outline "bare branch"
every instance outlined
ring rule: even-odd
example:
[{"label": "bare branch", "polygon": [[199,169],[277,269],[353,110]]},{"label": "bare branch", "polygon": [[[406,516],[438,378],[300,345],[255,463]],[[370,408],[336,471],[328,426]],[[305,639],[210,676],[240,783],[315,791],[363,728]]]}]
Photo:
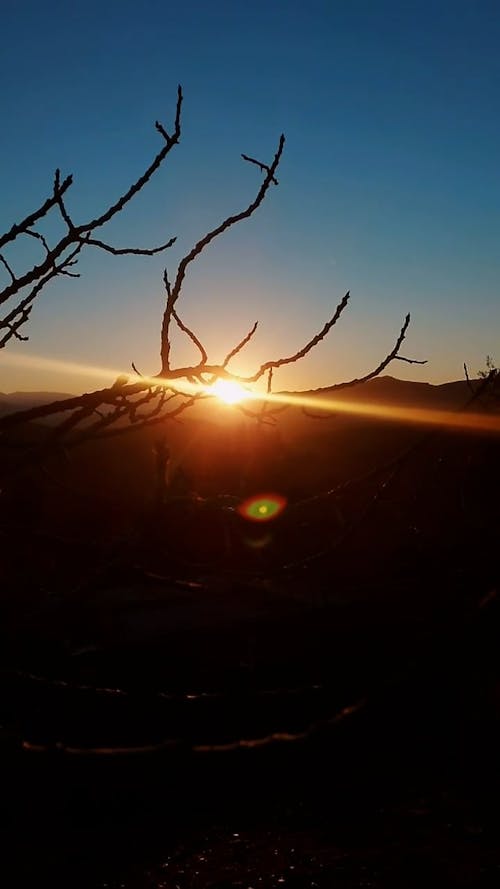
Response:
[{"label": "bare branch", "polygon": [[199,350],[201,355],[201,363],[204,364],[207,362],[208,357],[205,349],[200,341],[191,329],[186,326],[179,317],[175,309],[173,309],[172,316],[177,324],[180,330],[187,334],[187,335]]},{"label": "bare branch", "polygon": [[177,237],[173,237],[166,243],[154,248],[115,248],[100,240],[89,237],[86,240],[86,244],[97,247],[114,255],[135,255],[152,256],[168,249],[175,243]]},{"label": "bare branch", "polygon": [[[0,340],[0,349],[3,348],[12,337],[26,341],[30,338],[26,337],[22,337],[18,332],[19,327],[20,327],[29,320],[29,316],[33,306],[29,306],[26,310],[23,306],[19,308],[19,318],[13,323],[6,319],[2,320],[0,323],[0,330],[8,330]],[[17,313],[10,313],[15,315]]]},{"label": "bare branch", "polygon": [[327,386],[309,390],[302,390],[295,392],[288,391],[277,393],[284,396],[291,395],[308,395],[324,394],[350,387],[356,386],[369,380],[379,375],[397,356],[402,343],[405,337],[410,321],[410,314],[408,313],[405,318],[403,325],[393,348],[374,370],[361,377]]},{"label": "bare branch", "polygon": [[222,363],[222,367],[226,368],[229,363],[246,345],[255,333],[258,325],[258,321],[256,321],[253,326],[248,333],[228,354]]},{"label": "bare branch", "polygon": [[411,364],[423,365],[429,362],[426,358],[425,360],[410,359],[406,357],[398,355],[396,355],[393,360],[397,360]]},{"label": "bare branch", "polygon": [[[99,390],[41,405],[0,417],[0,433],[1,433],[20,424],[34,421],[68,411],[73,411],[87,406],[93,410],[102,404],[115,404],[117,394],[116,387],[112,386]],[[151,384],[140,381],[134,384],[130,384],[122,389],[123,394],[130,396],[149,388]]]},{"label": "bare branch", "polygon": [[[60,172],[56,169],[52,196],[36,211],[14,226],[0,238],[0,248],[13,241],[21,234],[27,234],[40,240],[45,250],[45,258],[18,278],[12,275],[10,283],[0,291],[0,305],[26,288],[34,285],[29,297],[29,303],[38,295],[43,287],[53,276],[55,267],[58,266],[58,272],[73,276],[67,271],[68,263],[64,258],[65,252],[76,244],[82,246],[91,245],[118,255],[128,254],[153,255],[171,246],[172,240],[166,244],[150,250],[135,248],[120,249],[111,247],[104,242],[97,239],[91,239],[91,232],[108,222],[127,205],[151,178],[173,147],[180,141],[181,123],[182,89],[178,87],[174,132],[170,137],[164,132],[165,144],[145,171],[128,189],[122,196],[103,213],[90,221],[78,226],[74,225],[64,205],[63,196],[73,181],[71,175],[60,184]],[[43,235],[30,228],[54,208],[58,208],[68,228],[67,232],[51,249]]]},{"label": "bare branch", "polygon": [[4,255],[0,254],[0,261],[4,266],[11,278],[12,283],[15,283],[16,279],[15,275],[13,271],[7,261],[3,256]]},{"label": "bare branch", "polygon": [[13,335],[17,340],[25,342],[29,340],[29,336],[23,336],[18,333],[18,328],[27,320],[29,313],[25,313],[14,325],[8,324],[5,325],[10,333],[10,335],[6,335],[0,342],[0,349],[4,344],[4,340],[8,341]]},{"label": "bare branch", "polygon": [[273,161],[254,200],[241,212],[228,217],[218,226],[209,232],[197,242],[190,252],[180,261],[175,281],[168,297],[163,319],[161,334],[161,376],[167,376],[170,369],[170,340],[169,336],[170,326],[173,316],[173,310],[179,297],[188,266],[216,238],[235,224],[250,217],[261,204],[272,181],[276,170],[279,164],[285,143],[285,136],[281,135],[278,148]]},{"label": "bare branch", "polygon": [[467,365],[464,361],[463,367],[467,385],[472,394],[474,394],[476,390],[476,388],[473,384],[470,378]]},{"label": "bare branch", "polygon": [[[241,156],[244,160],[257,166],[258,166],[261,172],[265,172],[269,173],[269,166],[247,155],[242,153]],[[273,176],[271,180],[273,184],[278,185],[278,180]]]},{"label": "bare branch", "polygon": [[[201,393],[191,397],[187,397],[187,400],[181,403],[178,407],[157,416],[152,416],[143,420],[139,423],[98,431],[92,434],[92,439],[101,439],[119,436],[141,430],[146,427],[163,423],[170,420],[176,420],[182,413],[191,408],[197,401],[209,397]],[[74,439],[70,442],[69,447],[73,447],[85,441],[89,440],[89,436],[86,430],[82,432],[80,437]],[[181,396],[183,393],[174,393],[165,399],[165,403],[169,402],[173,398]]]},{"label": "bare branch", "polygon": [[168,273],[167,268],[164,269],[163,278],[164,284],[167,294],[168,297],[172,296],[171,295],[171,285],[170,281],[168,277]]},{"label": "bare branch", "polygon": [[270,367],[269,370],[268,374],[267,387],[267,395],[271,394],[272,388],[273,368],[274,367]]},{"label": "bare branch", "polygon": [[30,229],[26,229],[23,233],[24,234],[40,241],[44,248],[47,256],[50,256],[51,252],[47,242],[44,236],[40,233],[36,231]]},{"label": "bare branch", "polygon": [[336,308],[335,312],[331,319],[324,325],[321,331],[317,334],[302,348],[292,355],[284,358],[268,361],[261,365],[254,375],[248,377],[242,378],[242,381],[249,383],[255,382],[269,370],[273,368],[277,368],[288,364],[297,362],[308,354],[319,342],[325,338],[331,329],[337,322],[346,307],[350,297],[350,292],[348,291]]},{"label": "bare branch", "polygon": [[[272,184],[278,184],[275,174],[281,160],[285,139],[282,134],[272,163],[268,165],[247,155],[242,155],[244,160],[258,167],[264,177],[257,194],[244,210],[227,217],[217,226],[206,233],[180,261],[173,285],[165,268],[163,279],[166,293],[161,332],[161,372],[154,378],[141,376],[133,362],[131,366],[137,377],[120,376],[111,387],[0,417],[0,435],[20,424],[60,414],[39,448],[32,449],[38,456],[55,444],[74,446],[83,441],[108,437],[176,418],[199,400],[211,396],[203,388],[221,378],[248,385],[266,377],[266,394],[262,395],[262,404],[256,412],[240,404],[236,408],[261,423],[275,423],[275,414],[288,408],[288,404],[279,404],[279,396],[324,394],[363,383],[377,376],[394,360],[423,365],[425,361],[405,357],[399,353],[411,319],[408,313],[392,349],[373,370],[361,377],[312,390],[272,393],[274,370],[300,361],[327,337],[347,306],[350,296],[349,290],[337,305],[332,316],[306,344],[292,354],[262,363],[253,374],[245,377],[229,371],[228,366],[254,336],[258,326],[256,321],[245,337],[226,355],[222,364],[209,364],[206,349],[197,335],[178,317],[177,304],[189,266],[213,240],[237,223],[249,218],[260,206]],[[18,330],[29,318],[33,302],[46,284],[57,275],[79,277],[72,269],[83,246],[92,246],[117,256],[126,255],[153,256],[171,247],[176,238],[154,248],[116,248],[94,236],[94,230],[108,223],[142,189],[180,138],[182,90],[178,87],[174,129],[171,135],[157,120],[156,129],[164,141],[164,145],[147,169],[113,205],[90,222],[75,226],[62,198],[72,182],[69,176],[61,185],[59,169],[55,173],[52,197],[0,240],[0,247],[23,234],[39,240],[45,252],[44,260],[17,279],[7,260],[0,253],[0,261],[10,276],[10,283],[0,293],[0,304],[24,290],[24,297],[0,321],[0,349],[13,337],[24,341]],[[173,321],[198,349],[200,356],[197,364],[180,367],[170,366],[170,336]],[[32,226],[53,208],[58,209],[68,231],[52,249],[45,237]],[[195,396],[182,391],[182,382],[194,384],[201,390]],[[165,409],[172,399],[183,399],[172,410]]]},{"label": "bare branch", "polygon": [[[80,252],[83,246],[80,242],[61,262],[59,265],[54,265],[48,273],[36,283],[29,293],[2,319],[0,319],[0,330],[7,328],[9,331],[13,325],[16,331],[20,325],[27,322],[32,309],[32,303],[48,281],[60,274],[66,275],[72,277],[78,277],[78,275],[67,271],[67,267],[74,265],[74,259]],[[3,348],[11,337],[13,333],[7,333],[0,341],[0,348]],[[20,321],[17,316],[21,316]]]},{"label": "bare branch", "polygon": [[74,229],[74,225],[66,209],[62,194],[60,192],[60,170],[56,169],[55,173],[54,184],[54,194],[57,194],[57,202],[61,215],[67,226],[69,231],[72,231]]},{"label": "bare branch", "polygon": [[0,249],[7,244],[15,240],[19,234],[24,233],[29,228],[42,218],[58,203],[58,198],[63,196],[72,183],[73,179],[70,175],[66,177],[59,189],[54,191],[53,195],[49,198],[35,211],[27,216],[19,223],[13,225],[9,231],[0,237]]},{"label": "bare branch", "polygon": [[127,203],[138,193],[149,180],[159,167],[169,152],[179,141],[181,133],[181,110],[183,98],[182,89],[179,84],[177,94],[177,100],[174,132],[172,136],[168,136],[162,128],[156,127],[161,133],[165,140],[165,144],[161,151],[157,154],[153,161],[147,169],[131,187],[110,207],[102,215],[87,223],[77,227],[76,231],[80,234],[100,227],[106,223],[122,210]]}]

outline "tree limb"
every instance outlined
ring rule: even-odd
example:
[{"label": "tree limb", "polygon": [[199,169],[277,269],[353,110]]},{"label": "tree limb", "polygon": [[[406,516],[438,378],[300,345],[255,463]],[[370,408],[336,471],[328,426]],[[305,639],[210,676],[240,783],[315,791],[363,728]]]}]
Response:
[{"label": "tree limb", "polygon": [[250,340],[255,333],[258,325],[258,321],[255,321],[253,326],[248,333],[227,355],[222,363],[222,367],[226,368],[229,363],[246,345]]},{"label": "tree limb", "polygon": [[179,264],[175,280],[168,296],[163,318],[161,333],[161,369],[160,376],[167,377],[170,369],[170,326],[173,316],[173,311],[180,295],[187,268],[213,240],[237,223],[250,217],[263,201],[280,161],[284,146],[285,138],[283,133],[280,138],[278,148],[272,163],[254,200],[242,211],[228,217],[218,226],[210,231],[196,243],[189,253],[182,258]]},{"label": "tree limb", "polygon": [[87,238],[85,243],[91,246],[97,247],[114,255],[133,255],[152,256],[164,251],[171,247],[176,242],[176,237],[174,236],[166,243],[154,248],[115,248],[107,244],[100,240],[92,238]]},{"label": "tree limb", "polygon": [[29,228],[46,215],[54,206],[58,204],[59,199],[72,184],[73,178],[70,174],[58,189],[54,188],[53,195],[49,198],[35,211],[27,216],[19,223],[13,225],[9,231],[0,237],[0,249],[7,244],[15,240],[19,234],[23,233]]},{"label": "tree limb", "polygon": [[294,395],[308,396],[328,393],[342,389],[362,384],[379,375],[397,356],[402,343],[405,337],[410,321],[410,314],[408,313],[405,318],[403,325],[394,346],[392,350],[373,370],[361,377],[331,385],[308,390],[301,390],[297,392],[293,392],[289,391],[276,393],[281,396]]},{"label": "tree limb", "polygon": [[[179,142],[181,131],[181,110],[183,98],[181,86],[178,86],[177,101],[173,134],[169,136],[160,124],[156,127],[162,136],[165,143],[146,170],[127,190],[124,194],[101,214],[88,222],[78,225],[74,224],[65,206],[63,197],[72,183],[72,177],[68,175],[61,185],[59,169],[55,172],[53,194],[35,211],[27,216],[19,223],[13,225],[9,231],[0,237],[0,248],[14,241],[21,235],[29,235],[40,240],[45,250],[45,258],[18,277],[10,270],[10,283],[0,291],[0,304],[4,303],[28,287],[33,286],[27,302],[33,302],[47,282],[56,274],[75,275],[68,271],[69,257],[63,257],[68,248],[72,254],[75,244],[81,246],[94,246],[116,255],[132,254],[150,256],[168,248],[176,239],[172,239],[159,247],[149,249],[135,248],[115,248],[98,239],[90,237],[94,230],[104,225],[123,209],[151,178],[173,147]],[[66,234],[51,248],[42,234],[31,228],[46,216],[54,207],[58,209],[67,228]],[[9,337],[4,337],[0,342],[0,348],[5,345]],[[25,304],[23,299],[17,308],[16,315]],[[4,326],[8,326],[12,321],[4,318]],[[4,266],[9,270],[7,261],[3,260]]]}]

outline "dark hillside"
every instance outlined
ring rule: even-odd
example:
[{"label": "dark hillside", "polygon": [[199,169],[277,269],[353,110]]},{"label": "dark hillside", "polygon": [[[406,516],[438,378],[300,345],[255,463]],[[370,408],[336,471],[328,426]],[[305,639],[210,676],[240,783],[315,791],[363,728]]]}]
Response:
[{"label": "dark hillside", "polygon": [[[70,448],[42,448],[52,429],[37,422],[12,431],[0,441],[2,480],[0,499],[0,685],[3,800],[17,872],[27,885],[45,871],[62,873],[61,884],[89,889],[122,883],[129,889],[169,886],[165,862],[173,872],[172,886],[221,889],[249,884],[304,886],[426,886],[428,872],[443,875],[440,885],[484,885],[474,877],[479,866],[498,871],[497,816],[500,666],[498,662],[498,494],[500,479],[497,438],[339,413],[315,421],[296,408],[279,415],[276,426],[258,426],[234,409],[206,403],[176,422]],[[385,378],[342,395],[367,402],[456,409],[470,396],[462,383],[436,387]],[[283,498],[284,509],[270,522],[253,522],[237,510],[248,497]],[[170,450],[166,488],[158,485],[157,454],[163,444]]]}]

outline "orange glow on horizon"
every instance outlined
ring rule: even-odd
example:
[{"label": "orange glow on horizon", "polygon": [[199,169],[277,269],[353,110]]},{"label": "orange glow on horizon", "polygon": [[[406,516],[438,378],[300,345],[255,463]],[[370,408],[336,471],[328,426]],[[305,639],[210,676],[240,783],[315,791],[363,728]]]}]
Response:
[{"label": "orange glow on horizon", "polygon": [[466,411],[405,407],[405,406],[344,401],[318,396],[280,393],[267,396],[269,401],[280,404],[285,403],[291,406],[303,407],[370,418],[378,419],[383,421],[444,427],[452,429],[500,433],[500,414],[477,413]]},{"label": "orange glow on horizon", "polygon": [[[261,402],[265,400],[272,404],[285,404],[294,407],[307,407],[312,409],[377,419],[383,421],[407,423],[481,432],[500,433],[500,413],[494,413],[417,408],[394,405],[364,403],[355,401],[345,401],[325,396],[309,394],[305,395],[281,393],[266,395],[251,391],[236,381],[220,379],[210,386],[192,383],[186,380],[163,381],[156,377],[141,377],[132,372],[126,375],[131,383],[140,381],[153,386],[163,385],[187,395],[212,395],[225,403],[236,405],[247,398]],[[49,370],[63,374],[71,374],[98,379],[102,385],[111,385],[118,377],[123,375],[123,370],[112,369],[41,357],[8,353],[0,355],[0,364],[15,365],[42,370]]]}]

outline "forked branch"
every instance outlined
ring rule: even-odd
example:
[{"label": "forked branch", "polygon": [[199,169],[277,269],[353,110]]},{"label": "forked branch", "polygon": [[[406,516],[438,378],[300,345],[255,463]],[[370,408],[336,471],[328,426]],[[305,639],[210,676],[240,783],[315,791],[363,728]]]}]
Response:
[{"label": "forked branch", "polygon": [[247,344],[256,332],[258,324],[257,320],[247,334],[227,355],[222,363],[222,367],[226,368],[229,363]]},{"label": "forked branch", "polygon": [[[363,384],[380,375],[383,371],[392,361],[400,359],[399,352],[409,326],[411,317],[409,312],[405,318],[403,325],[392,349],[385,357],[374,369],[363,376],[349,380],[309,390],[302,390],[299,392],[281,392],[280,395],[301,395],[305,396],[326,394],[338,390]],[[422,360],[408,359],[402,358],[410,363],[423,364],[427,363],[427,360]]]},{"label": "forked branch", "polygon": [[[273,392],[273,375],[279,368],[301,361],[326,338],[347,307],[350,297],[349,290],[337,305],[331,318],[298,350],[282,357],[265,361],[251,375],[245,376],[229,371],[228,365],[245,347],[256,333],[257,321],[220,363],[211,363],[202,340],[181,320],[177,307],[188,268],[211,242],[237,223],[250,217],[263,202],[271,184],[277,184],[276,173],[283,153],[285,138],[282,134],[272,163],[268,165],[244,154],[244,160],[259,168],[264,177],[255,197],[245,209],[228,217],[204,235],[180,261],[173,285],[164,271],[166,300],[161,329],[161,371],[154,377],[119,378],[112,387],[0,417],[0,435],[18,424],[60,414],[66,416],[50,431],[49,440],[74,444],[89,438],[105,437],[177,417],[200,399],[209,396],[210,384],[221,378],[249,386],[267,377],[262,409],[255,416],[259,422],[270,422],[277,411],[285,408],[287,396],[325,394],[362,384],[376,377],[394,360],[424,365],[425,361],[405,357],[399,353],[411,321],[408,313],[392,348],[374,369],[362,376],[313,389],[290,392]],[[158,121],[155,127],[166,143],[146,171],[108,210],[84,225],[74,225],[63,198],[71,184],[71,176],[61,183],[58,170],[55,177],[52,197],[0,239],[0,247],[23,235],[37,238],[46,252],[43,261],[18,278],[8,261],[0,253],[0,262],[11,280],[0,294],[0,302],[5,302],[26,287],[30,288],[0,323],[0,349],[12,337],[23,338],[18,330],[29,318],[33,303],[47,282],[57,275],[76,275],[70,270],[83,246],[92,246],[113,254],[154,255],[171,247],[175,238],[155,248],[116,248],[93,236],[94,230],[107,222],[126,205],[150,178],[179,139],[182,92],[179,86],[174,128],[171,136]],[[171,367],[171,333],[172,321],[192,341],[200,355],[197,365]],[[55,247],[50,248],[42,234],[32,228],[53,208],[58,208],[68,230]],[[174,408],[168,406],[171,399],[178,399]],[[280,396],[285,403],[279,406]]]},{"label": "forked branch", "polygon": [[[0,292],[0,305],[20,297],[17,303],[0,322],[0,348],[4,347],[11,338],[27,339],[19,335],[18,329],[28,321],[31,309],[27,309],[33,302],[47,283],[56,275],[77,276],[68,270],[78,252],[85,246],[92,246],[115,255],[129,255],[152,256],[169,248],[174,243],[175,237],[157,247],[149,248],[130,247],[116,248],[93,236],[93,232],[107,223],[129,203],[151,178],[171,150],[179,142],[181,131],[182,90],[179,85],[173,133],[169,135],[163,126],[157,122],[156,128],[164,140],[164,145],[144,172],[116,201],[103,212],[90,221],[76,225],[66,207],[64,197],[72,183],[72,176],[67,176],[61,184],[59,169],[55,173],[52,195],[36,210],[28,215],[19,223],[15,223],[8,232],[0,236],[0,250],[25,235],[37,238],[43,247],[45,255],[39,263],[17,275],[5,256],[0,253],[0,261],[9,276],[9,282]],[[43,235],[33,227],[46,217],[53,209],[57,209],[67,230],[56,244],[50,247]],[[26,296],[25,290],[32,288]]]},{"label": "forked branch", "polygon": [[264,200],[270,185],[274,180],[274,175],[280,162],[285,142],[283,133],[280,138],[278,147],[271,166],[261,165],[267,172],[255,199],[242,211],[228,217],[219,225],[210,231],[196,243],[192,249],[180,260],[175,280],[168,294],[166,306],[164,313],[161,332],[161,369],[160,376],[168,378],[170,369],[170,353],[171,349],[170,334],[170,328],[175,306],[180,296],[182,287],[188,266],[192,263],[211,242],[237,223],[251,216]]}]

